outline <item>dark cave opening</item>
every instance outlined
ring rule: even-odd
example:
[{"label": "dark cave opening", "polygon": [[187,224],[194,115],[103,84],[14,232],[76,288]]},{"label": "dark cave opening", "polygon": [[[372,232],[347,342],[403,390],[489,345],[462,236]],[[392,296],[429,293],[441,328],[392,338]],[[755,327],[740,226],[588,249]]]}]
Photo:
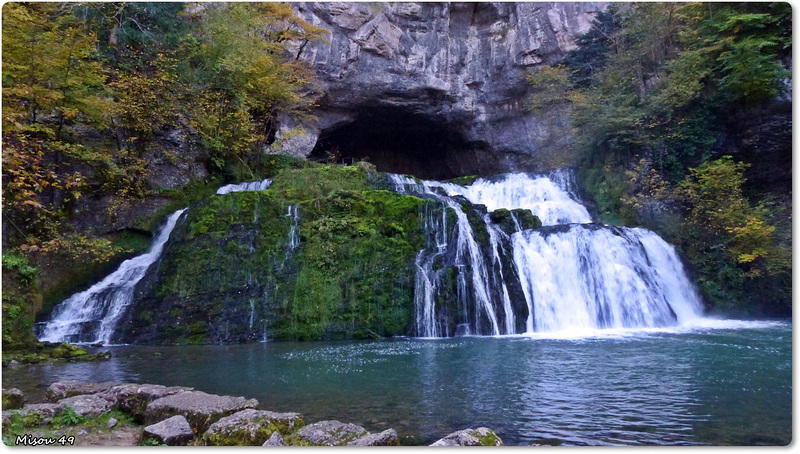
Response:
[{"label": "dark cave opening", "polygon": [[354,121],[338,127],[322,131],[315,147],[309,157],[313,159],[326,160],[332,152],[337,162],[355,160],[365,160],[375,165],[378,171],[416,175],[421,178],[442,180],[461,176],[459,158],[470,151],[470,146],[464,138],[444,121],[397,107],[370,107],[359,112]]}]

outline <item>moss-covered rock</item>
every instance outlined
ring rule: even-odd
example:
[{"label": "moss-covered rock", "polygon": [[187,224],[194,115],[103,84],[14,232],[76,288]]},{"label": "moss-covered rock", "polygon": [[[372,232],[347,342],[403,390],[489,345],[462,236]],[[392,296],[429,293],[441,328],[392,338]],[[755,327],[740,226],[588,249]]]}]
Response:
[{"label": "moss-covered rock", "polygon": [[503,446],[502,440],[491,429],[484,427],[480,427],[476,429],[466,429],[452,433],[433,443],[431,446]]},{"label": "moss-covered rock", "polygon": [[285,439],[287,444],[294,446],[344,446],[353,441],[370,434],[364,427],[350,423],[344,423],[334,420],[327,420],[318,422],[304,427],[291,435]]},{"label": "moss-covered rock", "polygon": [[511,214],[516,218],[520,225],[523,230],[533,229],[537,229],[541,227],[542,223],[540,219],[536,216],[532,214],[531,210],[527,209],[512,209]]},{"label": "moss-covered rock", "polygon": [[2,391],[2,407],[3,411],[14,409],[21,409],[24,405],[24,395],[20,390],[16,388],[11,388],[7,389],[3,388]]},{"label": "moss-covered rock", "polygon": [[[276,176],[269,190],[216,195],[189,207],[185,221],[176,226],[159,263],[137,287],[136,307],[119,323],[117,340],[125,342],[184,344],[281,339],[344,339],[409,334],[413,323],[414,257],[424,246],[424,235],[419,220],[420,207],[430,205],[441,209],[437,202],[372,188],[368,174],[355,167],[321,166],[301,169],[286,169]],[[291,238],[299,238],[299,246]]]},{"label": "moss-covered rock", "polygon": [[297,413],[279,413],[263,410],[248,409],[223,418],[211,425],[202,438],[204,444],[214,446],[255,446],[262,445],[275,433],[287,435],[304,426],[303,416]]}]

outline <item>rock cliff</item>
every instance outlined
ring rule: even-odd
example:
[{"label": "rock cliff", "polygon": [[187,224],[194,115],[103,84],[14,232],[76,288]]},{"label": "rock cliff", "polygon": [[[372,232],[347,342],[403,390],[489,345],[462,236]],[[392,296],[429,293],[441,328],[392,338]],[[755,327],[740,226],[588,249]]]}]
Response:
[{"label": "rock cliff", "polygon": [[605,3],[341,3],[294,3],[295,11],[307,21],[330,32],[327,41],[296,46],[296,57],[312,65],[318,77],[322,96],[315,111],[316,121],[299,122],[292,118],[282,118],[277,138],[285,149],[296,155],[323,158],[332,150],[341,158],[368,158],[382,171],[413,173],[421,177],[442,178],[475,173],[486,174],[518,169],[536,170],[557,165],[569,142],[563,111],[530,112],[526,105],[529,88],[524,76],[540,65],[553,64],[575,47],[575,37],[589,30],[595,14],[605,8]]}]

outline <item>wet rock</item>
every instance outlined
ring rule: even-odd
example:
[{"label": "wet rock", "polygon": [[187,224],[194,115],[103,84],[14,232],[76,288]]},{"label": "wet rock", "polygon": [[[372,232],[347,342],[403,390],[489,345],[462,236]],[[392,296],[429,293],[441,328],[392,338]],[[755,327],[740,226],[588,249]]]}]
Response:
[{"label": "wet rock", "polygon": [[115,402],[121,410],[125,411],[132,415],[135,419],[140,421],[144,419],[144,415],[147,405],[151,402],[157,399],[183,392],[193,391],[193,388],[181,387],[177,386],[171,387],[167,387],[162,385],[146,384],[124,384],[110,388],[105,394],[106,398]]},{"label": "wet rock", "polygon": [[88,352],[84,349],[72,344],[66,343],[66,342],[60,344],[50,351],[50,356],[53,358],[60,358],[65,359],[82,357],[88,355]]},{"label": "wet rock", "polygon": [[88,395],[79,395],[59,400],[57,403],[63,406],[69,406],[79,415],[86,418],[91,418],[99,416],[111,410],[114,406],[114,402],[108,400],[103,396],[96,394],[92,394]]},{"label": "wet rock", "polygon": [[366,435],[347,444],[349,446],[398,446],[400,445],[397,432],[393,429],[388,429],[379,433]]},{"label": "wet rock", "polygon": [[156,399],[148,404],[144,413],[144,420],[146,424],[151,424],[173,415],[183,415],[192,427],[199,433],[205,432],[211,424],[224,417],[245,409],[255,408],[258,404],[258,400],[241,397],[223,396],[209,394],[199,391],[187,391]]},{"label": "wet rock", "polygon": [[185,417],[181,415],[176,415],[160,422],[145,427],[143,433],[143,438],[148,438],[152,437],[160,442],[171,446],[184,445],[193,439],[194,435],[194,431]]},{"label": "wet rock", "polygon": [[520,208],[511,210],[511,214],[516,218],[520,225],[523,230],[530,229],[537,229],[541,227],[542,223],[539,217],[535,215],[533,215],[530,209],[518,209]]},{"label": "wet rock", "polygon": [[46,392],[46,399],[51,402],[55,402],[73,396],[95,394],[108,390],[114,386],[118,385],[118,383],[108,382],[98,383],[86,382],[82,382],[75,380],[68,380],[64,381],[56,382],[49,386]]},{"label": "wet rock", "polygon": [[494,223],[500,223],[509,219],[510,215],[509,209],[501,208],[496,210],[489,213],[490,220]]},{"label": "wet rock", "polygon": [[262,444],[262,446],[286,446],[285,440],[283,438],[278,432],[274,432],[267,441]]},{"label": "wet rock", "polygon": [[450,434],[430,445],[431,446],[503,446],[503,441],[490,429],[485,427],[481,427],[476,429],[467,429],[458,431]]},{"label": "wet rock", "polygon": [[296,428],[302,427],[304,423],[302,415],[295,413],[279,413],[263,410],[247,409],[222,418],[210,426],[203,436],[204,443],[208,445],[221,446],[257,446],[263,444],[275,433],[283,433],[288,434]]},{"label": "wet rock", "polygon": [[299,443],[292,444],[307,444],[321,446],[344,446],[353,441],[369,434],[365,428],[351,423],[344,423],[334,420],[322,421],[306,426],[293,435],[298,439]]},{"label": "wet rock", "polygon": [[21,409],[24,405],[24,395],[19,389],[15,388],[11,388],[7,389],[3,388],[2,391],[2,410]]}]

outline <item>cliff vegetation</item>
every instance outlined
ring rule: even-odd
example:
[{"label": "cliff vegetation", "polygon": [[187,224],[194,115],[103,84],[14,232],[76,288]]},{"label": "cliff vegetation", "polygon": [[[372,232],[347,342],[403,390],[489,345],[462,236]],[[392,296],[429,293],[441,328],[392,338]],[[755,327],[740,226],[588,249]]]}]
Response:
[{"label": "cliff vegetation", "polygon": [[569,104],[576,146],[582,157],[579,180],[603,222],[650,227],[680,248],[692,266],[702,294],[710,306],[732,313],[786,315],[791,313],[791,21],[791,6],[785,3],[643,3],[630,6],[614,5],[596,17],[592,30],[578,39],[579,49],[572,52],[560,63],[530,75],[529,80],[537,90],[530,101],[533,109]]}]

